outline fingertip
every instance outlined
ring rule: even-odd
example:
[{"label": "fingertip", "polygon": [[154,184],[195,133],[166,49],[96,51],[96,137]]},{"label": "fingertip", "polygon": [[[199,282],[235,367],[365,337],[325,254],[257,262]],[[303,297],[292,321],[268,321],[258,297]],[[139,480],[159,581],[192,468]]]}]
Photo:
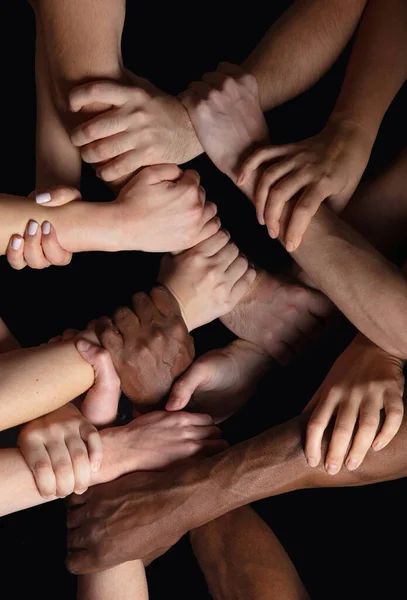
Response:
[{"label": "fingertip", "polygon": [[13,251],[17,251],[20,249],[23,242],[23,238],[20,236],[15,235],[17,236],[13,236],[11,242],[11,248]]},{"label": "fingertip", "polygon": [[51,223],[47,221],[45,221],[42,225],[41,230],[42,228],[42,234],[45,235],[49,235],[51,231]]},{"label": "fingertip", "polygon": [[77,350],[82,353],[88,353],[92,345],[89,341],[82,339],[81,339],[77,341],[76,346]]},{"label": "fingertip", "polygon": [[35,198],[35,202],[38,204],[44,204],[50,202],[52,198],[51,199],[51,194],[48,192],[44,192],[42,193],[36,194]]}]

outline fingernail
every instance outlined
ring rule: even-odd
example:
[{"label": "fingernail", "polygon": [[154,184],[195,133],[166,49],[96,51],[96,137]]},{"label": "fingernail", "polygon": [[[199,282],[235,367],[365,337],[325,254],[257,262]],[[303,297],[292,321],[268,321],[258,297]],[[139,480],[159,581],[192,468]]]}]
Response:
[{"label": "fingernail", "polygon": [[79,490],[75,490],[75,492],[74,493],[78,495],[82,495],[86,490],[87,489],[83,489]]},{"label": "fingernail", "polygon": [[316,459],[311,457],[312,458],[308,458],[308,463],[310,467],[316,467],[318,463]]},{"label": "fingernail", "polygon": [[378,451],[382,449],[384,444],[382,443],[384,442],[375,442],[373,445],[373,449],[376,451]]},{"label": "fingernail", "polygon": [[42,232],[44,235],[48,235],[49,234],[51,230],[51,226],[50,222],[45,221],[42,225]]},{"label": "fingernail", "polygon": [[21,246],[22,242],[22,238],[15,236],[12,239],[12,243],[11,245],[13,250],[18,250]]},{"label": "fingernail", "polygon": [[289,241],[286,244],[286,250],[289,252],[293,252],[295,248],[295,244],[293,242]]},{"label": "fingernail", "polygon": [[89,350],[91,345],[90,344],[90,343],[84,340],[79,340],[77,343],[77,349],[85,352]]},{"label": "fingernail", "polygon": [[350,469],[351,471],[356,469],[358,465],[358,461],[352,458],[347,461],[346,465],[349,471]]},{"label": "fingernail", "polygon": [[37,204],[41,204],[49,202],[51,199],[51,194],[47,192],[45,192],[36,195],[35,200]]},{"label": "fingernail", "polygon": [[93,462],[91,468],[93,472],[95,472],[99,471],[100,467],[100,460],[98,460]]},{"label": "fingernail", "polygon": [[181,400],[175,398],[174,400],[174,397],[171,401],[171,410],[178,409],[181,405]]},{"label": "fingernail", "polygon": [[243,183],[245,176],[244,178],[244,173],[241,173],[238,178],[237,181],[237,185],[241,185]]},{"label": "fingernail", "polygon": [[336,474],[338,470],[338,466],[337,465],[329,464],[326,467],[327,472],[332,475]]},{"label": "fingernail", "polygon": [[277,237],[276,233],[273,229],[269,229],[268,232],[270,237],[274,239]]},{"label": "fingernail", "polygon": [[28,235],[34,236],[37,232],[38,228],[38,223],[34,221],[30,221],[28,225],[27,231]]}]

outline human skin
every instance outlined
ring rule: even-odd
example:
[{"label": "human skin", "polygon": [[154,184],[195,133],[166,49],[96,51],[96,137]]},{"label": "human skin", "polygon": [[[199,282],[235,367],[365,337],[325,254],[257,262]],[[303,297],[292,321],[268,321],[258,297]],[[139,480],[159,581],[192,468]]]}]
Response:
[{"label": "human skin", "polygon": [[[73,573],[95,572],[125,561],[140,558],[148,562],[160,555],[188,531],[198,527],[232,510],[263,498],[296,490],[317,487],[355,486],[400,478],[406,475],[405,463],[407,420],[403,420],[402,426],[393,441],[381,453],[369,452],[360,468],[355,471],[341,470],[334,478],[321,466],[310,468],[302,451],[307,417],[303,415],[271,429],[220,454],[187,468],[180,469],[170,474],[133,474],[72,499],[73,505],[68,517],[68,566]],[[325,434],[322,452],[326,452],[327,438]]]}]

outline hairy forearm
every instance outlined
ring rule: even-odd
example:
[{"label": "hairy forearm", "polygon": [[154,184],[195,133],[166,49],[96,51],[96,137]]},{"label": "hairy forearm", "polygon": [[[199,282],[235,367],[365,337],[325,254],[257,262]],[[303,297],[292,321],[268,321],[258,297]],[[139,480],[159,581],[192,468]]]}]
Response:
[{"label": "hairy forearm", "polygon": [[94,370],[78,353],[73,342],[61,342],[28,349],[19,349],[0,355],[0,431],[31,420],[48,413],[56,409],[77,397],[91,387],[94,381]]},{"label": "hairy forearm", "polygon": [[407,78],[407,3],[403,0],[369,0],[368,4],[359,29],[346,74],[344,83],[334,111],[333,116],[349,118],[365,126],[372,134],[376,135],[384,115],[395,96]]},{"label": "hairy forearm", "polygon": [[263,109],[268,110],[283,103],[300,94],[317,82],[336,60],[353,34],[365,6],[367,0],[308,0],[297,0],[270,29],[264,38],[244,63],[243,67],[255,75],[259,85],[260,96]]},{"label": "hairy forearm", "polygon": [[58,233],[58,238],[62,247],[71,252],[90,251],[112,251],[119,249],[120,233],[116,227],[112,227],[112,223],[117,223],[114,216],[115,208],[114,203],[94,203],[75,201],[60,207],[52,208],[37,204],[31,199],[16,196],[0,195],[0,211],[2,215],[0,226],[0,255],[5,254],[11,236],[18,234],[23,236],[27,225],[30,220],[34,220],[41,225],[45,221],[50,220]]}]

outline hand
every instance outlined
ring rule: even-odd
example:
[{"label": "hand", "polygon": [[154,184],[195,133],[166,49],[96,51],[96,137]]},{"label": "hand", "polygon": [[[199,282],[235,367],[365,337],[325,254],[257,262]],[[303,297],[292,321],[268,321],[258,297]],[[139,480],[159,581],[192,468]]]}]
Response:
[{"label": "hand", "polygon": [[119,466],[121,475],[133,471],[147,471],[164,470],[186,459],[206,457],[220,452],[226,449],[228,443],[221,439],[221,432],[214,424],[212,419],[209,415],[186,412],[179,412],[153,411],[153,412],[139,416],[125,426],[117,428],[112,428],[103,432],[103,448],[109,462]]},{"label": "hand", "polygon": [[117,229],[118,234],[117,247],[122,250],[136,249],[148,252],[172,252],[185,250],[217,232],[221,224],[216,216],[217,208],[213,203],[205,201],[205,192],[200,185],[199,173],[189,170],[182,172],[176,165],[156,165],[144,169],[122,188],[116,201],[112,203],[117,211],[115,218],[120,225]]},{"label": "hand", "polygon": [[119,308],[111,319],[103,318],[96,323],[96,331],[104,348],[108,350],[120,379],[123,392],[140,408],[147,408],[161,401],[169,391],[174,380],[186,370],[194,358],[194,345],[184,322],[177,302],[168,290],[160,287],[152,290],[151,297],[141,292],[133,297],[133,311],[128,308]]},{"label": "hand", "polygon": [[186,532],[200,524],[196,522],[193,507],[188,500],[196,498],[194,486],[195,481],[190,482],[183,474],[189,472],[185,469],[160,473],[132,473],[112,482],[91,488],[82,496],[73,496],[70,500],[72,508],[68,515],[68,555],[67,564],[70,572],[85,574],[100,571],[133,559],[142,559],[147,564],[162,554],[179,540]]},{"label": "hand", "polygon": [[71,142],[81,149],[81,154],[84,161],[92,164],[105,163],[97,168],[97,173],[105,182],[110,182],[133,173],[143,166],[165,163],[184,164],[202,153],[202,149],[197,139],[186,110],[178,99],[159,90],[146,79],[138,77],[127,71],[130,84],[126,85],[112,82],[99,82],[82,85],[71,92],[70,99],[71,109],[76,112],[95,102],[113,105],[112,109],[107,111],[76,128],[71,135]]},{"label": "hand", "polygon": [[216,234],[192,248],[175,256],[164,256],[162,260],[158,280],[161,284],[165,285],[177,300],[189,331],[208,323],[231,311],[249,289],[256,277],[255,269],[250,267],[246,258],[239,253],[239,249],[231,242],[229,233],[221,229]]},{"label": "hand", "polygon": [[194,362],[184,375],[179,378],[172,388],[170,397],[166,405],[166,410],[181,410],[188,405],[189,409],[195,412],[203,412],[211,415],[216,423],[226,419],[242,407],[249,399],[253,392],[259,379],[266,373],[272,362],[267,353],[249,342],[242,340],[236,340],[224,348],[213,350],[203,355]]},{"label": "hand", "polygon": [[109,352],[101,347],[93,329],[89,328],[82,332],[72,329],[68,329],[60,336],[55,337],[50,340],[50,343],[75,339],[76,348],[80,355],[93,367],[95,375],[94,384],[83,397],[81,404],[81,410],[85,418],[91,423],[99,427],[102,427],[110,424],[116,419],[119,399],[120,395],[120,380],[114,368]]},{"label": "hand", "polygon": [[319,134],[300,143],[258,149],[243,165],[238,185],[244,186],[246,179],[250,179],[255,171],[265,163],[272,163],[264,171],[258,184],[255,196],[255,202],[258,219],[261,224],[266,224],[271,238],[278,238],[281,234],[280,222],[286,204],[298,196],[288,226],[285,237],[285,248],[291,252],[297,249],[310,222],[322,202],[326,201],[335,212],[342,211],[357,187],[369,160],[374,139],[353,121],[331,119],[326,126]]},{"label": "hand", "polygon": [[[402,422],[404,410],[403,400],[404,382],[402,361],[390,355],[359,334],[356,338],[335,363],[321,386],[305,410],[313,410],[307,426],[305,453],[310,466],[317,466],[321,458],[321,444],[324,433],[335,414],[335,427],[331,436],[325,462],[326,471],[333,475],[339,472],[346,456],[346,465],[349,470],[355,470],[361,465],[370,447],[377,451],[387,446],[397,433]],[[385,413],[384,423],[380,425],[381,410]]]},{"label": "hand", "polygon": [[[24,237],[17,235],[11,237],[7,250],[7,259],[11,267],[19,271],[27,266],[36,269],[44,269],[51,265],[62,266],[69,264],[72,258],[72,253],[65,250],[60,246],[55,229],[49,221],[42,222],[41,228],[37,222],[31,220],[27,225]],[[60,186],[44,191],[37,191],[30,194],[38,204],[45,204],[49,207],[54,207],[63,205],[73,201],[81,200],[80,192],[74,188]]]},{"label": "hand", "polygon": [[99,469],[102,458],[102,447],[99,434],[95,427],[87,420],[73,404],[68,404],[41,418],[35,420],[23,427],[19,434],[18,443],[20,450],[33,474],[40,494],[47,499],[55,496],[64,497],[74,492],[81,494],[88,488],[91,477],[91,472]]},{"label": "hand", "polygon": [[245,73],[240,67],[226,63],[220,63],[217,72],[204,75],[201,82],[194,82],[189,87],[180,97],[188,112],[198,137],[205,151],[216,166],[236,182],[242,162],[257,146],[266,144],[268,140],[268,129],[260,104],[257,82],[253,75]]}]

